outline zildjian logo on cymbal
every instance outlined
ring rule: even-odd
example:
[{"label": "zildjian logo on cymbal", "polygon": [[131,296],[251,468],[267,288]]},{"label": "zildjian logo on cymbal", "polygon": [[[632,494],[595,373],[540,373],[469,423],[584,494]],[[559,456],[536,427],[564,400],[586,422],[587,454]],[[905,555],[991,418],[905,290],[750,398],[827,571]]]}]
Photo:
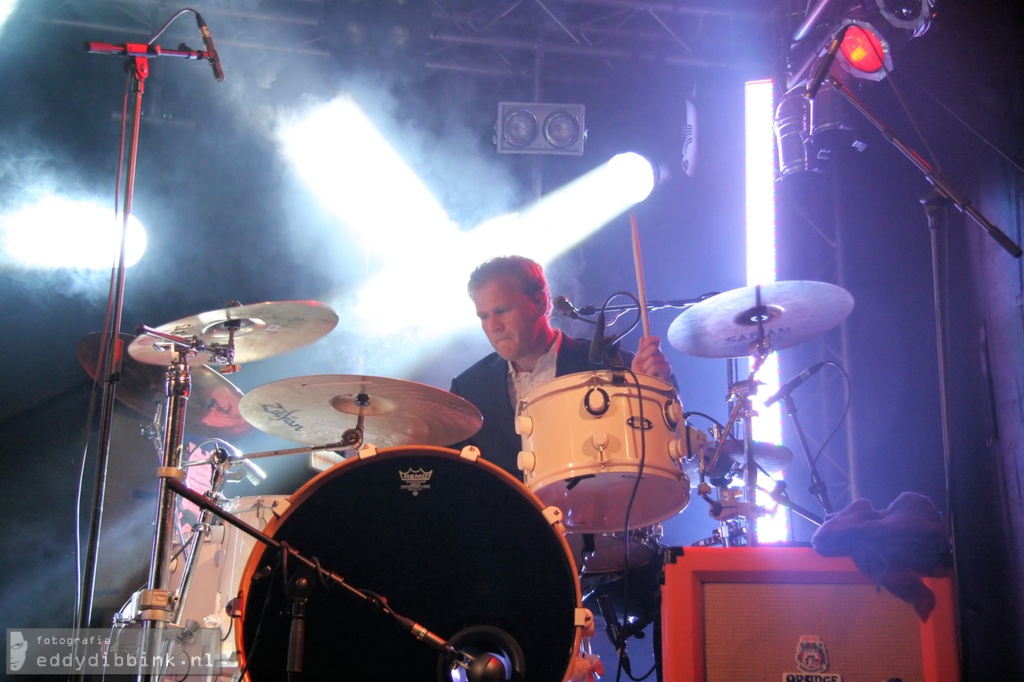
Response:
[{"label": "zildjian logo on cymbal", "polygon": [[304,429],[303,425],[298,421],[297,416],[298,410],[289,410],[279,402],[272,404],[261,404],[262,410],[272,416],[272,421],[278,421],[290,426],[297,432]]}]

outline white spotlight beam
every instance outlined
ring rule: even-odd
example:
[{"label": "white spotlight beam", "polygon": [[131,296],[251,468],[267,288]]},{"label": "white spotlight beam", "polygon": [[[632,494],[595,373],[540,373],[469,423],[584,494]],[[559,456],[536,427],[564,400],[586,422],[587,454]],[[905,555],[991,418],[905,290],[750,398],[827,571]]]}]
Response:
[{"label": "white spotlight beam", "polygon": [[[647,196],[653,186],[653,170],[648,162],[632,155],[605,164],[546,196],[520,212],[497,217],[479,225],[467,233],[434,237],[430,253],[439,255],[434,258],[421,258],[381,270],[357,295],[353,312],[362,327],[382,337],[400,335],[403,339],[411,337],[422,347],[432,345],[475,324],[465,287],[469,272],[481,262],[497,255],[520,254],[530,257],[545,265]],[[374,370],[400,374],[408,361],[398,356],[391,367]],[[418,288],[429,290],[429,299],[417,295]],[[396,315],[396,303],[401,301],[401,311]],[[411,299],[423,301],[419,305],[409,303]]]},{"label": "white spotlight beam", "polygon": [[350,96],[342,96],[312,111],[301,118],[281,125],[279,136],[284,154],[307,185],[346,228],[357,233],[368,252],[376,258],[393,259],[411,255],[421,257],[437,238],[453,234],[457,229],[445,211],[388,140]]}]

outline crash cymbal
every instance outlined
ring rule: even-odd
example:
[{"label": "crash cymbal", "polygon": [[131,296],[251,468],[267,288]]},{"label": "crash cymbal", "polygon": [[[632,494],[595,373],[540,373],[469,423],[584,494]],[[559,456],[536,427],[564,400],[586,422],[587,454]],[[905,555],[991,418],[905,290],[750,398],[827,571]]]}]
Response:
[{"label": "crash cymbal", "polygon": [[322,445],[340,442],[345,431],[356,427],[359,415],[363,414],[363,441],[383,448],[409,444],[447,446],[468,438],[476,433],[482,424],[482,418],[478,410],[466,400],[445,390],[405,380],[355,375],[314,375],[276,381],[253,389],[240,402],[240,413],[255,427],[269,434],[308,445]]},{"label": "crash cymbal", "polygon": [[[284,301],[235,306],[200,314],[156,327],[158,331],[185,338],[196,337],[207,345],[227,346],[230,338],[230,328],[234,325],[235,363],[240,364],[275,356],[308,345],[329,333],[337,324],[338,316],[329,305],[313,301]],[[149,335],[139,335],[129,347],[129,354],[141,363],[156,365],[169,365],[171,355],[166,349],[167,343]],[[189,365],[219,364],[209,352],[200,352],[189,360]]]},{"label": "crash cymbal", "polygon": [[710,358],[730,358],[751,355],[755,345],[763,338],[769,339],[771,350],[781,350],[818,337],[841,323],[852,311],[854,299],[845,289],[828,283],[799,280],[774,282],[724,292],[702,301],[683,311],[671,324],[668,331],[668,341],[674,348],[691,355]]},{"label": "crash cymbal", "polygon": [[[771,475],[782,471],[793,461],[793,455],[791,451],[783,446],[762,442],[753,442],[754,461],[764,470]],[[746,463],[743,442],[735,440],[727,440],[724,445],[713,471],[706,473],[707,478],[714,478],[723,476],[731,471],[739,474]],[[684,471],[695,484],[699,478],[699,460],[695,459],[684,463]],[[715,445],[709,444],[704,450],[706,458],[710,458],[714,455]]]},{"label": "crash cymbal", "polygon": [[[205,366],[190,367],[191,390],[186,409],[185,431],[199,436],[229,438],[241,436],[251,431],[252,427],[239,413],[239,405],[243,394],[233,383],[217,372]],[[141,415],[152,418],[158,406],[165,401],[165,370],[154,365],[143,364],[124,356],[115,395],[118,400]],[[76,352],[79,361],[90,377],[95,381],[102,362],[100,351],[104,332],[93,332],[79,339]],[[135,337],[121,333],[122,349],[130,344]]]}]

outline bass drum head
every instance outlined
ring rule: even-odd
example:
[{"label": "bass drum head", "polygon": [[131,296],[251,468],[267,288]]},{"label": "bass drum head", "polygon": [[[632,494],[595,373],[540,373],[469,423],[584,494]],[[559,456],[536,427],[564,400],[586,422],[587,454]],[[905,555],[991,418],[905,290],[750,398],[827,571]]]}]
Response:
[{"label": "bass drum head", "polygon": [[[267,530],[268,534],[342,577],[348,585],[383,598],[396,613],[418,623],[445,640],[454,640],[462,651],[491,652],[506,660],[508,680],[563,681],[580,646],[581,632],[575,625],[576,609],[581,606],[580,588],[566,540],[544,519],[542,504],[528,489],[498,467],[483,460],[472,461],[447,448],[403,447],[381,450],[373,457],[349,459],[318,475],[292,496],[290,507]],[[306,679],[401,680],[429,681],[440,678],[439,653],[370,604],[336,584],[316,585],[305,606],[304,675]],[[282,572],[275,550],[257,545],[242,577],[243,611],[237,638],[251,681],[286,678],[292,601],[284,594]],[[287,570],[293,577],[303,566],[291,557]]]}]

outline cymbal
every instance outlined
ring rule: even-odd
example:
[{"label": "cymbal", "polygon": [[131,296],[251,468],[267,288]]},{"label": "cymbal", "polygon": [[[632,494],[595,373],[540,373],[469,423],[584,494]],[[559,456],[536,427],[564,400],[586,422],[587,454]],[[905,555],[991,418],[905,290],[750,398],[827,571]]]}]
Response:
[{"label": "cymbal", "polygon": [[[197,366],[189,370],[191,389],[186,409],[185,431],[201,436],[229,438],[241,436],[251,431],[252,427],[241,415],[238,407],[243,394],[231,381],[209,367]],[[154,365],[143,364],[128,357],[123,357],[115,397],[138,414],[152,418],[158,406],[165,402],[165,370]],[[76,354],[82,366],[93,380],[97,380],[98,368],[103,364],[99,354],[105,332],[93,332],[81,338],[77,345]],[[121,333],[122,350],[130,344],[135,337]]]},{"label": "cymbal", "polygon": [[[754,442],[752,445],[755,463],[768,473],[773,474],[783,471],[793,461],[793,454],[789,449],[783,446],[765,442]],[[743,442],[731,439],[726,441],[713,470],[706,473],[706,477],[711,478],[721,477],[733,470],[745,466],[746,462]],[[699,476],[699,460],[695,458],[691,461],[684,462],[683,470],[695,483]],[[705,456],[709,461],[715,450],[715,445],[710,444],[705,447]]]},{"label": "cymbal", "polygon": [[683,311],[670,325],[667,336],[670,344],[682,352],[699,357],[716,358],[730,358],[750,355],[756,343],[763,338],[769,338],[772,350],[781,350],[820,336],[842,322],[852,311],[854,303],[853,296],[843,288],[823,282],[793,280],[767,283],[724,292],[702,301]]},{"label": "cymbal", "polygon": [[468,401],[445,390],[405,380],[356,375],[313,375],[275,381],[251,390],[240,402],[241,415],[255,427],[269,434],[308,445],[324,445],[340,442],[345,431],[357,426],[358,416],[363,415],[363,441],[383,448],[409,444],[447,446],[468,438],[478,431],[483,421],[479,411]]},{"label": "cymbal", "polygon": [[[281,354],[307,345],[326,335],[337,325],[338,315],[329,305],[313,301],[284,301],[235,306],[203,313],[156,327],[158,331],[186,338],[196,337],[207,345],[228,346],[231,326],[235,326],[235,362],[241,364]],[[143,364],[169,365],[171,355],[165,349],[167,343],[153,336],[139,335],[129,347],[129,354]],[[188,359],[190,365],[218,364],[218,360],[210,353],[203,351]]]}]

